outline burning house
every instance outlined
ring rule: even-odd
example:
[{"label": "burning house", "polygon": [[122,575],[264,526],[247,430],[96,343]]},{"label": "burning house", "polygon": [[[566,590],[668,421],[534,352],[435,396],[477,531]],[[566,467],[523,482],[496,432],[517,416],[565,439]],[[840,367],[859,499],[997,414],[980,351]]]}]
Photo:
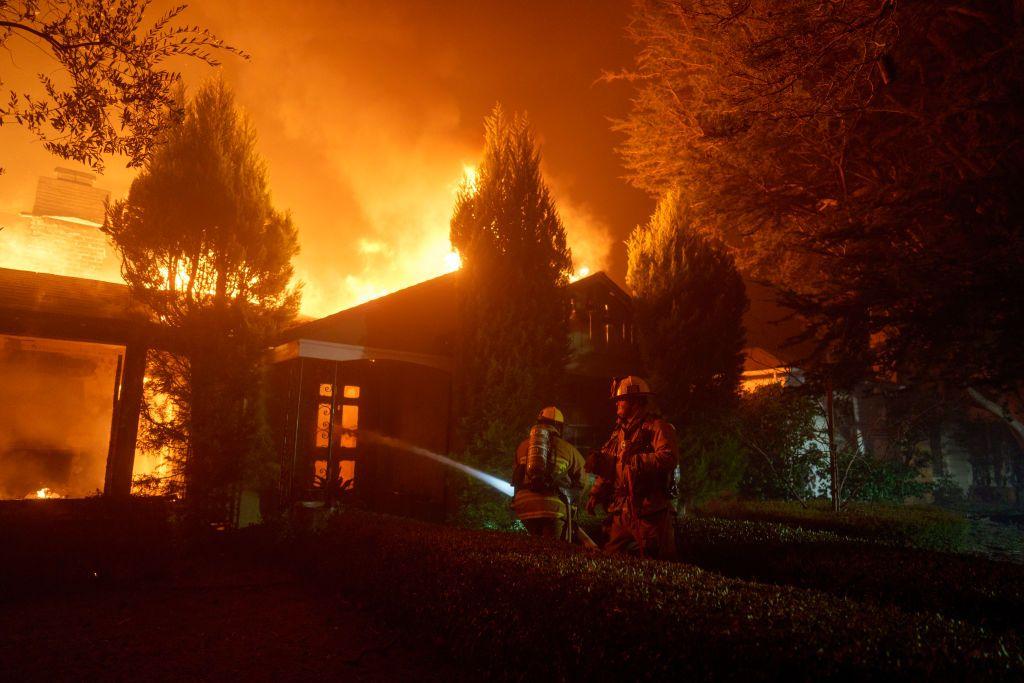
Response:
[{"label": "burning house", "polygon": [[112,245],[100,229],[109,192],[93,186],[94,175],[58,167],[54,177],[38,178],[32,210],[3,216],[3,230],[0,234],[0,498],[49,497],[81,497],[101,491],[117,495],[129,495],[133,473],[137,425],[146,350],[155,336],[133,309],[127,288],[119,282],[119,261]]},{"label": "burning house", "polygon": [[[33,210],[5,216],[0,248],[0,498],[131,494],[133,480],[160,467],[160,456],[137,449],[138,423],[147,349],[174,346],[134,308],[127,287],[118,282],[117,254],[99,229],[108,192],[92,186],[91,175],[58,168],[56,177],[39,179]],[[271,418],[282,476],[277,503],[324,500],[353,491],[377,510],[439,518],[450,506],[443,465],[412,453],[448,454],[455,450],[452,392],[458,270],[319,319],[303,322],[288,329],[268,355]],[[572,356],[562,396],[551,397],[566,414],[566,436],[583,450],[598,445],[611,428],[612,414],[606,399],[611,378],[638,370],[630,296],[602,272],[570,283]],[[979,432],[971,450],[959,443],[950,429],[939,425],[928,446],[934,461],[932,474],[951,476],[964,491],[989,491],[1000,500],[1021,501],[1021,458],[1002,433]],[[743,379],[744,389],[798,379],[795,362],[803,350],[786,347],[795,325],[767,290],[748,282],[751,307],[745,318],[748,340]],[[888,435],[885,396],[867,390],[857,397],[858,446],[873,456],[884,457]]]},{"label": "burning house", "polygon": [[[335,314],[290,328],[272,354],[276,432],[284,477],[282,494],[288,500],[318,500],[350,490],[358,490],[361,498],[380,510],[437,517],[443,514],[449,504],[443,466],[394,445],[394,439],[437,453],[451,452],[455,424],[451,408],[454,334],[457,326],[456,293],[458,272],[444,275]],[[572,354],[564,397],[555,397],[566,413],[568,437],[583,446],[594,445],[610,425],[611,416],[606,399],[611,378],[636,366],[629,297],[602,272],[570,284]]]},{"label": "burning house", "polygon": [[126,286],[92,280],[0,268],[0,498],[48,497],[79,497],[102,491],[112,495],[129,495],[131,487],[146,350],[157,336],[134,315]]}]

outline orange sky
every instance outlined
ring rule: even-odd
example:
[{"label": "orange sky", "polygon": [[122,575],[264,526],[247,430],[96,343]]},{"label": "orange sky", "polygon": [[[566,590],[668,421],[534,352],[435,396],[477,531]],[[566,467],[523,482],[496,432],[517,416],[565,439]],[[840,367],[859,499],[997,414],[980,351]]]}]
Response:
[{"label": "orange sky", "polygon": [[[306,287],[303,312],[319,316],[443,272],[454,192],[466,165],[476,163],[482,144],[482,119],[497,100],[510,110],[528,110],[541,141],[545,174],[553,190],[580,267],[605,268],[621,283],[624,278],[624,237],[632,227],[645,220],[652,205],[645,195],[627,186],[613,149],[618,137],[609,131],[608,118],[625,114],[630,91],[624,84],[594,83],[604,69],[619,69],[631,61],[633,48],[624,35],[630,3],[590,1],[448,2],[347,2],[210,0],[192,3],[182,19],[204,25],[253,56],[247,63],[227,56],[222,72],[255,124],[268,165],[275,205],[292,213],[303,249],[294,264]],[[59,164],[18,128],[0,127],[0,164],[8,170],[0,179],[0,218],[31,207],[36,178]],[[37,70],[38,55],[23,46],[0,58],[0,68],[6,82]],[[134,173],[115,160],[96,184],[124,194]],[[215,72],[188,66],[185,80],[194,85]]]}]

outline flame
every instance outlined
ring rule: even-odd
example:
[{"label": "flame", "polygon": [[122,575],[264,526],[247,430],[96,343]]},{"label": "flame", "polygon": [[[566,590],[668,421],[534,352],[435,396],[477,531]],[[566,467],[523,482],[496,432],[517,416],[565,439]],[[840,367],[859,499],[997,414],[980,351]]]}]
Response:
[{"label": "flame", "polygon": [[55,499],[62,498],[62,496],[53,491],[49,487],[45,487],[38,489],[35,493],[35,499]]},{"label": "flame", "polygon": [[[338,271],[333,277],[323,272],[313,273],[300,262],[296,264],[296,277],[304,282],[302,312],[307,315],[321,317],[383,296],[425,280],[458,270],[462,264],[461,256],[449,243],[449,224],[454,203],[461,192],[478,192],[480,180],[478,166],[460,161],[461,175],[450,174],[446,183],[417,177],[415,184],[403,178],[409,191],[380,198],[371,193],[364,197],[366,210],[376,230],[355,240],[355,245],[339,263]],[[591,212],[587,206],[557,196],[566,196],[570,190],[554,186],[553,190],[574,259],[570,281],[581,279],[605,267],[613,243],[608,226]]]},{"label": "flame", "polygon": [[[188,289],[192,277],[190,272],[189,265],[183,260],[178,262],[174,282],[174,287],[176,291],[183,292]],[[202,287],[202,275],[196,277],[197,283],[196,291],[200,294],[211,296],[215,295],[216,289],[212,283],[208,284],[204,291]],[[167,288],[169,280],[169,267],[163,266],[158,269],[164,288]]]},{"label": "flame", "polygon": [[592,273],[589,267],[584,265],[574,270],[574,272],[570,276],[570,282],[575,282],[588,276]]},{"label": "flame", "polygon": [[478,173],[477,168],[473,165],[467,164],[463,166],[463,175],[462,186],[466,188],[471,196],[478,192]]},{"label": "flame", "polygon": [[448,273],[459,269],[461,266],[461,256],[457,250],[453,250],[445,256],[445,265]]}]

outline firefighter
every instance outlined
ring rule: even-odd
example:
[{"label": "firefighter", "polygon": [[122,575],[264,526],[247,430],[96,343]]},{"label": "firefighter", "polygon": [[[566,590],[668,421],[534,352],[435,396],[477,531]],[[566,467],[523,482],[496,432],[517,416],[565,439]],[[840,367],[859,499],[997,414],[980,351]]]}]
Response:
[{"label": "firefighter", "polygon": [[561,411],[554,406],[542,409],[528,438],[523,441],[516,450],[513,476],[514,494],[512,508],[523,523],[529,533],[533,535],[571,540],[571,506],[582,490],[584,474],[584,459],[577,449],[561,437],[565,421]]},{"label": "firefighter", "polygon": [[607,510],[608,540],[604,548],[607,553],[624,553],[669,560],[675,556],[673,493],[675,471],[678,461],[678,447],[674,428],[657,414],[649,403],[652,394],[647,383],[639,377],[629,376],[614,384],[612,398],[616,403],[616,426],[610,438],[600,450],[592,452],[586,461],[586,470],[596,475],[586,507],[592,515],[599,504]]}]

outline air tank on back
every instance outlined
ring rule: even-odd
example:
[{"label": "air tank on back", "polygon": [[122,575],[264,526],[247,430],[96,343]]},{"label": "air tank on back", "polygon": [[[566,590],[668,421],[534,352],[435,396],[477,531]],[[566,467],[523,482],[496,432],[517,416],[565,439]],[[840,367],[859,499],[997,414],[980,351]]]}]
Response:
[{"label": "air tank on back", "polygon": [[532,427],[529,435],[527,456],[524,480],[525,487],[529,489],[543,489],[550,486],[550,467],[554,457],[551,427],[539,424]]}]

